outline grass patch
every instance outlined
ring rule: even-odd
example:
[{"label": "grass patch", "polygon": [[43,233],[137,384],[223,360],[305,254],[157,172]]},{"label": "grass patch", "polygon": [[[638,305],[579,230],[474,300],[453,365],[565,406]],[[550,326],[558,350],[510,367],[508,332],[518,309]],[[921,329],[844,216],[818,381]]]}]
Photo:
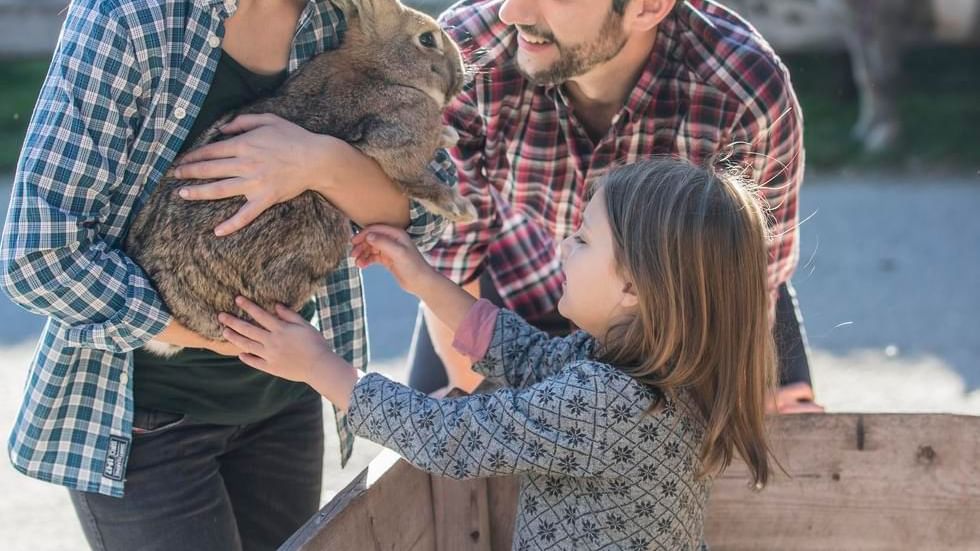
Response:
[{"label": "grass patch", "polygon": [[[848,56],[844,53],[816,53],[787,55],[783,58],[790,70],[806,118],[805,137],[808,165],[819,169],[936,167],[976,170],[980,161],[980,103],[977,99],[980,88],[980,72],[970,68],[980,66],[980,48],[935,47],[907,51],[903,58],[902,90],[898,105],[904,133],[893,151],[867,156],[850,137],[851,128],[857,119],[858,99],[851,77]],[[11,171],[15,166],[23,138],[48,62],[44,60],[5,60],[0,63],[0,171]]]},{"label": "grass patch", "polygon": [[11,171],[15,166],[27,126],[49,63],[49,59],[35,60],[0,60],[0,171]]},{"label": "grass patch", "polygon": [[976,170],[980,161],[980,103],[977,99],[980,88],[980,73],[970,68],[980,66],[980,48],[931,47],[907,51],[903,57],[903,69],[897,105],[903,133],[892,150],[874,155],[865,154],[858,143],[851,138],[851,130],[858,117],[858,94],[852,81],[849,58],[846,53],[789,55],[782,57],[789,68],[805,117],[805,144],[807,151],[807,164],[816,168],[833,169],[848,167],[885,169],[896,168],[935,167]]}]

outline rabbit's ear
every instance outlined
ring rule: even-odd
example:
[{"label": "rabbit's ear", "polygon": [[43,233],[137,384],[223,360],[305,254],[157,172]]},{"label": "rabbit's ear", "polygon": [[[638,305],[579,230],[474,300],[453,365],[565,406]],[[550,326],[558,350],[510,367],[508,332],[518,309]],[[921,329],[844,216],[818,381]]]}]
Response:
[{"label": "rabbit's ear", "polygon": [[398,0],[332,0],[339,5],[346,15],[351,12],[343,8],[344,3],[357,12],[358,17],[362,20],[362,24],[367,24],[373,27],[393,16],[396,20],[404,10],[403,4]]}]

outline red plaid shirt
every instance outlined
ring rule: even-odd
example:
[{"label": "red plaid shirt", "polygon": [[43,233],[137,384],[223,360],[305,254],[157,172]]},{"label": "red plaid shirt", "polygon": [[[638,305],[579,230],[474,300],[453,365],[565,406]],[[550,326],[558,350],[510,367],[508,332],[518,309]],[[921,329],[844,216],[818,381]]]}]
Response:
[{"label": "red plaid shirt", "polygon": [[790,278],[798,260],[797,199],[803,172],[802,116],[785,67],[757,31],[737,15],[716,3],[702,0],[681,1],[661,25],[648,63],[607,134],[596,145],[590,140],[560,87],[534,86],[516,70],[516,32],[497,18],[502,0],[466,0],[448,10],[441,23],[460,45],[468,62],[478,68],[476,79],[449,107],[446,121],[460,132],[460,142],[450,151],[458,170],[458,188],[476,205],[478,221],[449,227],[439,245],[428,252],[430,263],[459,284],[472,281],[486,269],[508,307],[531,319],[554,310],[562,289],[557,244],[578,227],[590,188],[612,165],[660,154],[676,155],[702,165],[728,152],[728,162],[744,167],[746,177],[758,184],[771,212],[770,283],[773,289]]}]

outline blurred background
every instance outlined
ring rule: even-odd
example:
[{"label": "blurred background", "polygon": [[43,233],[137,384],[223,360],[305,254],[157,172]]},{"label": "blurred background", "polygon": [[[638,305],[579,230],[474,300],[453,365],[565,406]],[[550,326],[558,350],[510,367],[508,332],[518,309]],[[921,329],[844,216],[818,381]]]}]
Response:
[{"label": "blurred background", "polygon": [[[901,412],[941,412],[978,415],[980,411],[980,253],[980,0],[723,0],[757,27],[787,63],[804,112],[807,174],[801,196],[801,259],[794,281],[806,322],[815,392],[828,411]],[[0,207],[5,208],[23,135],[60,29],[67,0],[0,0]],[[20,476],[4,457],[0,461],[0,537],[4,549],[32,550],[85,549],[85,544],[63,489]],[[417,308],[415,299],[401,292],[384,271],[372,268],[365,272],[373,368],[402,381]],[[21,310],[0,295],[0,432],[6,437],[16,415],[33,350],[44,320]],[[324,501],[340,489],[378,452],[378,447],[361,440],[347,469],[339,470],[333,424],[327,426]],[[442,0],[407,1],[435,15],[450,3]]]}]

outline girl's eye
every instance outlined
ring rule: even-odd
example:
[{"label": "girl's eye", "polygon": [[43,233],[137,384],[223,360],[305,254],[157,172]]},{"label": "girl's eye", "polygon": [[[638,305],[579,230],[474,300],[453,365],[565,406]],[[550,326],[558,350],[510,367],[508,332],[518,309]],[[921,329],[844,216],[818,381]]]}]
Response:
[{"label": "girl's eye", "polygon": [[581,244],[585,244],[586,243],[584,239],[577,235],[574,235],[574,241]]},{"label": "girl's eye", "polygon": [[425,32],[420,35],[418,39],[420,44],[424,47],[429,48],[436,48],[437,46],[435,37],[432,32]]}]

